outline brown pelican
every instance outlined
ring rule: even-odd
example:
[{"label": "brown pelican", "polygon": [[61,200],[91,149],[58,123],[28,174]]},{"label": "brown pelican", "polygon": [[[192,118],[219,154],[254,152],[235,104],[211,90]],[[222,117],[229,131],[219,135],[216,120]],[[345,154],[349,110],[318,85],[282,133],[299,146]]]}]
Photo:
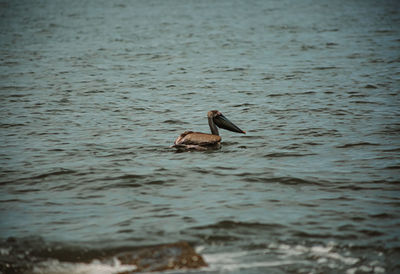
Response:
[{"label": "brown pelican", "polygon": [[220,148],[221,137],[219,136],[219,132],[217,127],[235,132],[246,134],[246,132],[242,130],[234,124],[227,119],[222,113],[216,110],[212,110],[207,113],[208,121],[211,132],[211,134],[190,131],[186,131],[183,133],[175,140],[174,145],[170,146],[182,150],[188,150],[192,149],[197,150],[201,150],[216,149]]}]

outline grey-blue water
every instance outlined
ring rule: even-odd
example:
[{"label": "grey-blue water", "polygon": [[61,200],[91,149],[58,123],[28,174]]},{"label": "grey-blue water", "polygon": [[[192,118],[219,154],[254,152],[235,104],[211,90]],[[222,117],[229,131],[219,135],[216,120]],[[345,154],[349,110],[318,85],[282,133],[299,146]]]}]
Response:
[{"label": "grey-blue water", "polygon": [[[38,263],[31,253],[55,242],[66,258],[75,255],[66,245],[84,249],[148,245],[188,240],[203,255],[209,266],[201,271],[209,273],[394,273],[400,270],[400,3],[396,1],[167,1],[4,1],[0,3],[0,260],[4,274],[20,267],[39,273],[67,272],[112,273],[119,270],[103,266],[102,271],[90,264],[84,265],[78,259],[67,265],[59,256],[56,261],[44,258]],[[206,113],[216,108],[248,134],[243,135],[221,130],[222,148],[218,151],[177,153],[169,147],[177,136],[186,130],[209,132]]]}]

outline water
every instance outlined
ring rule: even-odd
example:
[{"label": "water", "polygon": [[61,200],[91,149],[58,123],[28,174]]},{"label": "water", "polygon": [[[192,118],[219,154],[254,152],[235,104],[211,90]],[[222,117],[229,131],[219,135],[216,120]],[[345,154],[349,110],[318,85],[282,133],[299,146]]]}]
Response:
[{"label": "water", "polygon": [[[17,1],[1,3],[0,129],[0,258],[5,272],[20,266],[39,272],[113,273],[122,269],[98,263],[98,250],[106,252],[109,248],[136,247],[186,240],[195,246],[209,264],[203,273],[394,273],[400,271],[400,137],[400,3],[396,1],[156,1]],[[169,147],[177,136],[185,130],[209,132],[205,113],[216,108],[248,134],[243,135],[221,130],[222,148],[218,151],[177,153]],[[60,252],[54,255],[54,242]],[[79,259],[83,251],[87,260]]]}]

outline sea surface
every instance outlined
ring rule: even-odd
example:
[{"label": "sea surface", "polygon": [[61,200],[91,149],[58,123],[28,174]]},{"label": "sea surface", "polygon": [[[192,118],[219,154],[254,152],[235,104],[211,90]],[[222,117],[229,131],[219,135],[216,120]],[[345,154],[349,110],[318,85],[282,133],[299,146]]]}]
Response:
[{"label": "sea surface", "polygon": [[[400,1],[340,0],[199,1],[161,0],[139,1],[20,1],[0,2],[0,272],[69,273],[117,273],[122,267],[116,263],[108,265],[98,261],[98,253],[115,249],[187,241],[202,255],[209,266],[194,273],[400,273]],[[213,151],[180,153],[169,147],[185,129],[209,133],[206,112],[217,109],[244,131],[246,135],[220,130],[223,148]]]}]

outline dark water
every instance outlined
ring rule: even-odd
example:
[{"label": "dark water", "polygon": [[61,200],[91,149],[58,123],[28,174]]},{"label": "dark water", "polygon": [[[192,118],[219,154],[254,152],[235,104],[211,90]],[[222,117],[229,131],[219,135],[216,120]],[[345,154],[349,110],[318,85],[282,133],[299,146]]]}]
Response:
[{"label": "dark water", "polygon": [[[142,246],[186,240],[193,244],[209,264],[203,273],[394,273],[400,270],[400,2],[394,1],[158,1],[5,1],[0,4],[0,105],[0,255],[3,272],[22,266],[40,273],[116,273],[119,266],[95,263],[100,251],[115,248]],[[222,131],[222,149],[218,151],[178,153],[168,147],[183,130],[209,131],[205,113],[217,108],[248,134],[243,135]]]}]

